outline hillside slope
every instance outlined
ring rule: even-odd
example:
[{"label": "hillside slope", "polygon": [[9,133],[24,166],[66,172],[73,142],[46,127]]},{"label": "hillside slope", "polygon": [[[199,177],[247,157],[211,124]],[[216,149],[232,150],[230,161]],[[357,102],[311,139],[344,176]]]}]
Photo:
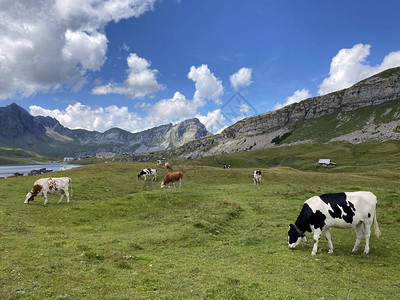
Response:
[{"label": "hillside slope", "polygon": [[175,155],[182,159],[186,159],[204,156],[267,148],[274,147],[281,144],[314,143],[324,143],[334,141],[347,141],[353,143],[357,143],[370,140],[386,141],[400,138],[400,112],[399,108],[400,100],[400,67],[387,70],[360,82],[349,88],[323,96],[311,98],[288,106],[281,109],[244,119],[227,128],[220,134],[205,138],[198,141],[191,142],[169,152],[170,155]]}]

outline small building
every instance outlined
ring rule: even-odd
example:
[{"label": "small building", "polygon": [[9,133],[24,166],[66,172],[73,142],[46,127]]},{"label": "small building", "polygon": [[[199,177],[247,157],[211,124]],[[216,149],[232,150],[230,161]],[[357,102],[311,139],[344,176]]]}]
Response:
[{"label": "small building", "polygon": [[334,162],[333,162],[329,159],[319,159],[319,162],[318,160],[317,165],[324,166],[335,166],[338,165]]},{"label": "small building", "polygon": [[71,157],[64,157],[64,163],[68,163],[72,161],[73,160],[75,159]]}]

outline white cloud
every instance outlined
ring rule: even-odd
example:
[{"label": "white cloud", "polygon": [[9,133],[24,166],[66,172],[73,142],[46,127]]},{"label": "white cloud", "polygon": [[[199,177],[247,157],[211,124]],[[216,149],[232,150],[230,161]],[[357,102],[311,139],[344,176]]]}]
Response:
[{"label": "white cloud", "polygon": [[183,121],[185,119],[192,118],[196,114],[198,107],[197,102],[187,100],[184,95],[176,91],[172,99],[163,99],[156,103],[146,111],[149,113],[149,117],[153,123],[162,124],[179,121]]},{"label": "white cloud", "polygon": [[64,126],[71,129],[84,129],[94,131],[104,132],[106,130],[114,127],[118,127],[125,130],[134,132],[136,131],[145,129],[141,121],[143,120],[136,114],[129,112],[127,107],[119,107],[112,105],[105,108],[99,107],[91,107],[77,102],[76,104],[70,105],[63,111],[57,109],[53,110],[49,110],[38,106],[30,106],[30,113],[35,116],[39,115],[52,117],[56,119]]},{"label": "white cloud", "polygon": [[252,69],[250,68],[241,68],[239,71],[234,74],[230,76],[230,79],[231,85],[234,89],[236,91],[241,87],[245,87],[250,85],[253,82],[251,81]]},{"label": "white cloud", "polygon": [[356,44],[350,49],[341,49],[338,53],[332,60],[330,68],[329,77],[323,80],[322,84],[319,87],[318,93],[322,95],[349,87],[358,82],[366,78],[392,67],[396,67],[400,65],[400,51],[390,53],[384,58],[382,63],[374,67],[367,64],[366,59],[369,55],[371,46],[367,44]]},{"label": "white cloud", "polygon": [[307,89],[303,89],[301,90],[297,90],[293,95],[286,98],[286,102],[283,105],[280,103],[275,104],[274,108],[275,110],[283,108],[285,106],[295,103],[299,102],[308,98],[312,97],[308,90]]},{"label": "white cloud", "polygon": [[220,98],[223,94],[223,88],[222,81],[215,77],[213,73],[211,73],[207,65],[203,64],[197,68],[193,66],[190,68],[190,72],[188,74],[188,78],[195,82],[196,90],[194,96],[194,101],[199,102],[199,105],[205,105],[204,99],[214,100],[213,101],[218,104],[222,104]]},{"label": "white cloud", "polygon": [[215,110],[207,113],[206,117],[199,114],[195,116],[200,120],[200,122],[204,124],[208,131],[213,132],[217,132],[222,129],[220,128],[226,128],[223,125],[225,121],[225,118],[220,108]]},{"label": "white cloud", "polygon": [[241,103],[239,107],[240,112],[244,114],[248,114],[250,111],[251,110],[249,106],[245,104]]},{"label": "white cloud", "polygon": [[53,110],[46,109],[39,106],[30,106],[30,113],[34,116],[49,116],[55,118],[64,126],[71,129],[86,129],[86,130],[103,132],[111,128],[116,127],[123,129],[130,132],[138,132],[161,125],[172,123],[176,123],[191,118],[197,117],[206,127],[209,131],[214,132],[218,131],[223,125],[225,118],[220,109],[209,112],[204,116],[198,113],[198,102],[186,99],[186,97],[177,91],[171,99],[163,99],[151,106],[148,104],[143,103],[139,105],[147,112],[146,116],[142,117],[138,114],[129,112],[127,107],[119,107],[112,105],[104,108],[100,107],[92,107],[78,102],[69,106],[64,110],[57,109]]},{"label": "white cloud", "polygon": [[79,89],[86,81],[87,72],[98,70],[103,64],[106,58],[108,40],[103,29],[107,23],[113,21],[117,22],[122,19],[133,17],[138,17],[147,11],[152,10],[155,0],[111,0],[107,1],[91,0],[83,1],[77,0],[31,1],[13,0],[2,6],[0,13],[0,99],[15,96],[27,97],[39,91],[45,92],[59,88],[66,84],[75,89]]},{"label": "white cloud", "polygon": [[164,86],[158,83],[156,78],[158,71],[154,69],[150,69],[151,63],[145,59],[140,57],[136,53],[131,53],[127,59],[128,68],[128,76],[123,84],[118,84],[111,82],[105,85],[98,86],[93,89],[92,93],[96,95],[104,95],[112,93],[117,94],[122,94],[127,96],[131,98],[139,98],[158,91],[165,88]]}]

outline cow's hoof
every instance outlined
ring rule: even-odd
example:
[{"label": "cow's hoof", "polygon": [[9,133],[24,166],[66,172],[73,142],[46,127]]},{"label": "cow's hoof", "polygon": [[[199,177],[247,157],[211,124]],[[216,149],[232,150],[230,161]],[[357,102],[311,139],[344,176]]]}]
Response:
[{"label": "cow's hoof", "polygon": [[332,254],[333,253],[333,249],[330,249],[328,252],[328,254]]}]

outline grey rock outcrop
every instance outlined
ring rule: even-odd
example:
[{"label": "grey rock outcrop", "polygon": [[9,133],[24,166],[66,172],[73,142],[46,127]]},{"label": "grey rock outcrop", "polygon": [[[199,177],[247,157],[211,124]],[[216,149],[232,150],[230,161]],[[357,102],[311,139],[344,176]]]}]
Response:
[{"label": "grey rock outcrop", "polygon": [[[183,159],[193,158],[206,155],[220,154],[248,150],[252,150],[266,148],[276,146],[270,142],[275,137],[284,133],[288,127],[302,120],[318,118],[333,113],[341,111],[350,111],[369,106],[376,105],[392,100],[400,99],[400,67],[390,69],[362,81],[349,88],[322,96],[312,98],[290,105],[279,110],[269,112],[255,116],[246,118],[238,122],[227,128],[220,134],[187,144],[174,150],[171,154],[177,155]],[[310,140],[298,141],[298,143],[310,143]],[[364,140],[369,139],[364,135]]]}]

